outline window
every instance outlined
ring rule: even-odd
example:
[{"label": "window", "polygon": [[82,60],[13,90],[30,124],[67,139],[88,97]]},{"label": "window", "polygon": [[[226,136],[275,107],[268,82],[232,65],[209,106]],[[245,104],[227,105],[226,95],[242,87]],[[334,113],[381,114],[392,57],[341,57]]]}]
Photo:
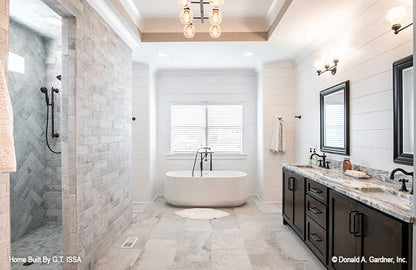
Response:
[{"label": "window", "polygon": [[193,152],[199,147],[208,145],[211,149],[216,152],[233,153],[242,153],[242,105],[175,105],[171,107],[171,153],[186,153]]},{"label": "window", "polygon": [[22,57],[18,55],[11,52],[9,52],[8,59],[8,70],[10,71],[17,72],[23,74],[25,73],[25,59]]}]

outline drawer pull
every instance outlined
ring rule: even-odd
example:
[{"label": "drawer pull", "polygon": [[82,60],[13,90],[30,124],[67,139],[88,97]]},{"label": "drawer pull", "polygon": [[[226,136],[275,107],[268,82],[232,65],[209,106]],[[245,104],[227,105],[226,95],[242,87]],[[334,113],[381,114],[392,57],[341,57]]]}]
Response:
[{"label": "drawer pull", "polygon": [[312,234],[314,233],[310,234],[311,239],[315,241],[316,242],[322,242],[322,239],[316,234]]},{"label": "drawer pull", "polygon": [[322,210],[321,212],[318,208],[314,207],[310,207],[309,210],[315,214],[322,214]]},{"label": "drawer pull", "polygon": [[312,188],[311,186],[310,190],[311,192],[319,194],[319,193],[323,193],[321,192],[323,191],[317,188]]}]

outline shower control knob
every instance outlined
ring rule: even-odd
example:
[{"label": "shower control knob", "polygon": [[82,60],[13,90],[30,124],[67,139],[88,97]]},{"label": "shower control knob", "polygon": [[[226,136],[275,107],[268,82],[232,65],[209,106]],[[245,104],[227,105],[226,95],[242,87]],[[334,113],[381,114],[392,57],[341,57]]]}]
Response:
[{"label": "shower control knob", "polygon": [[132,121],[135,121],[136,119],[136,117],[132,117]]}]

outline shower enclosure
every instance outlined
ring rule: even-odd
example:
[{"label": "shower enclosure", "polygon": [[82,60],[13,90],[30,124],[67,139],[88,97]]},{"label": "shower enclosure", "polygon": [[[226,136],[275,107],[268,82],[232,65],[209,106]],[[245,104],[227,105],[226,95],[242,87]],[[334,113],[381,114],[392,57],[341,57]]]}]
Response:
[{"label": "shower enclosure", "polygon": [[[60,137],[59,132],[61,124],[61,100],[60,96],[62,67],[62,51],[61,18],[40,0],[10,0],[9,50],[8,65],[8,85],[13,107],[14,121],[14,134],[17,163],[17,172],[10,175],[12,256],[16,258],[25,258],[39,256],[53,257],[62,255],[62,190]],[[33,263],[29,261],[25,263],[12,263],[12,269],[27,269]],[[57,264],[33,266],[37,269],[60,269],[63,265]]]}]

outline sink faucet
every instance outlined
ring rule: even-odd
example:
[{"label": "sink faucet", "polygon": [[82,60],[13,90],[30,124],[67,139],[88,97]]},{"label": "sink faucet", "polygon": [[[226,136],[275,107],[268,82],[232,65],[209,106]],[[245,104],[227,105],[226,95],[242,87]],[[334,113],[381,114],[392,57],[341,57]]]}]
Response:
[{"label": "sink faucet", "polygon": [[198,156],[198,154],[201,154],[200,169],[200,173],[202,178],[203,170],[203,164],[204,160],[207,161],[208,155],[209,153],[210,157],[210,169],[212,172],[212,156],[213,152],[212,152],[210,147],[200,147],[196,149],[192,172],[192,177],[194,177],[195,167]]},{"label": "sink faucet", "polygon": [[310,148],[310,152],[311,154],[309,158],[311,161],[314,156],[316,156],[322,158],[322,160],[319,160],[320,164],[319,163],[319,167],[329,169],[329,164],[330,162],[325,160],[327,157],[325,153],[324,153],[321,155],[320,155],[317,153],[315,148]]},{"label": "sink faucet", "polygon": [[[408,172],[401,168],[396,168],[391,172],[390,177],[391,180],[394,180],[395,176],[396,173],[399,172],[403,173],[405,175],[412,176],[412,185],[411,189],[410,194],[413,194],[414,190],[413,175],[415,174],[412,172]],[[401,179],[398,181],[402,183],[400,190],[401,191],[407,191],[405,184],[409,181],[405,179]]]}]

